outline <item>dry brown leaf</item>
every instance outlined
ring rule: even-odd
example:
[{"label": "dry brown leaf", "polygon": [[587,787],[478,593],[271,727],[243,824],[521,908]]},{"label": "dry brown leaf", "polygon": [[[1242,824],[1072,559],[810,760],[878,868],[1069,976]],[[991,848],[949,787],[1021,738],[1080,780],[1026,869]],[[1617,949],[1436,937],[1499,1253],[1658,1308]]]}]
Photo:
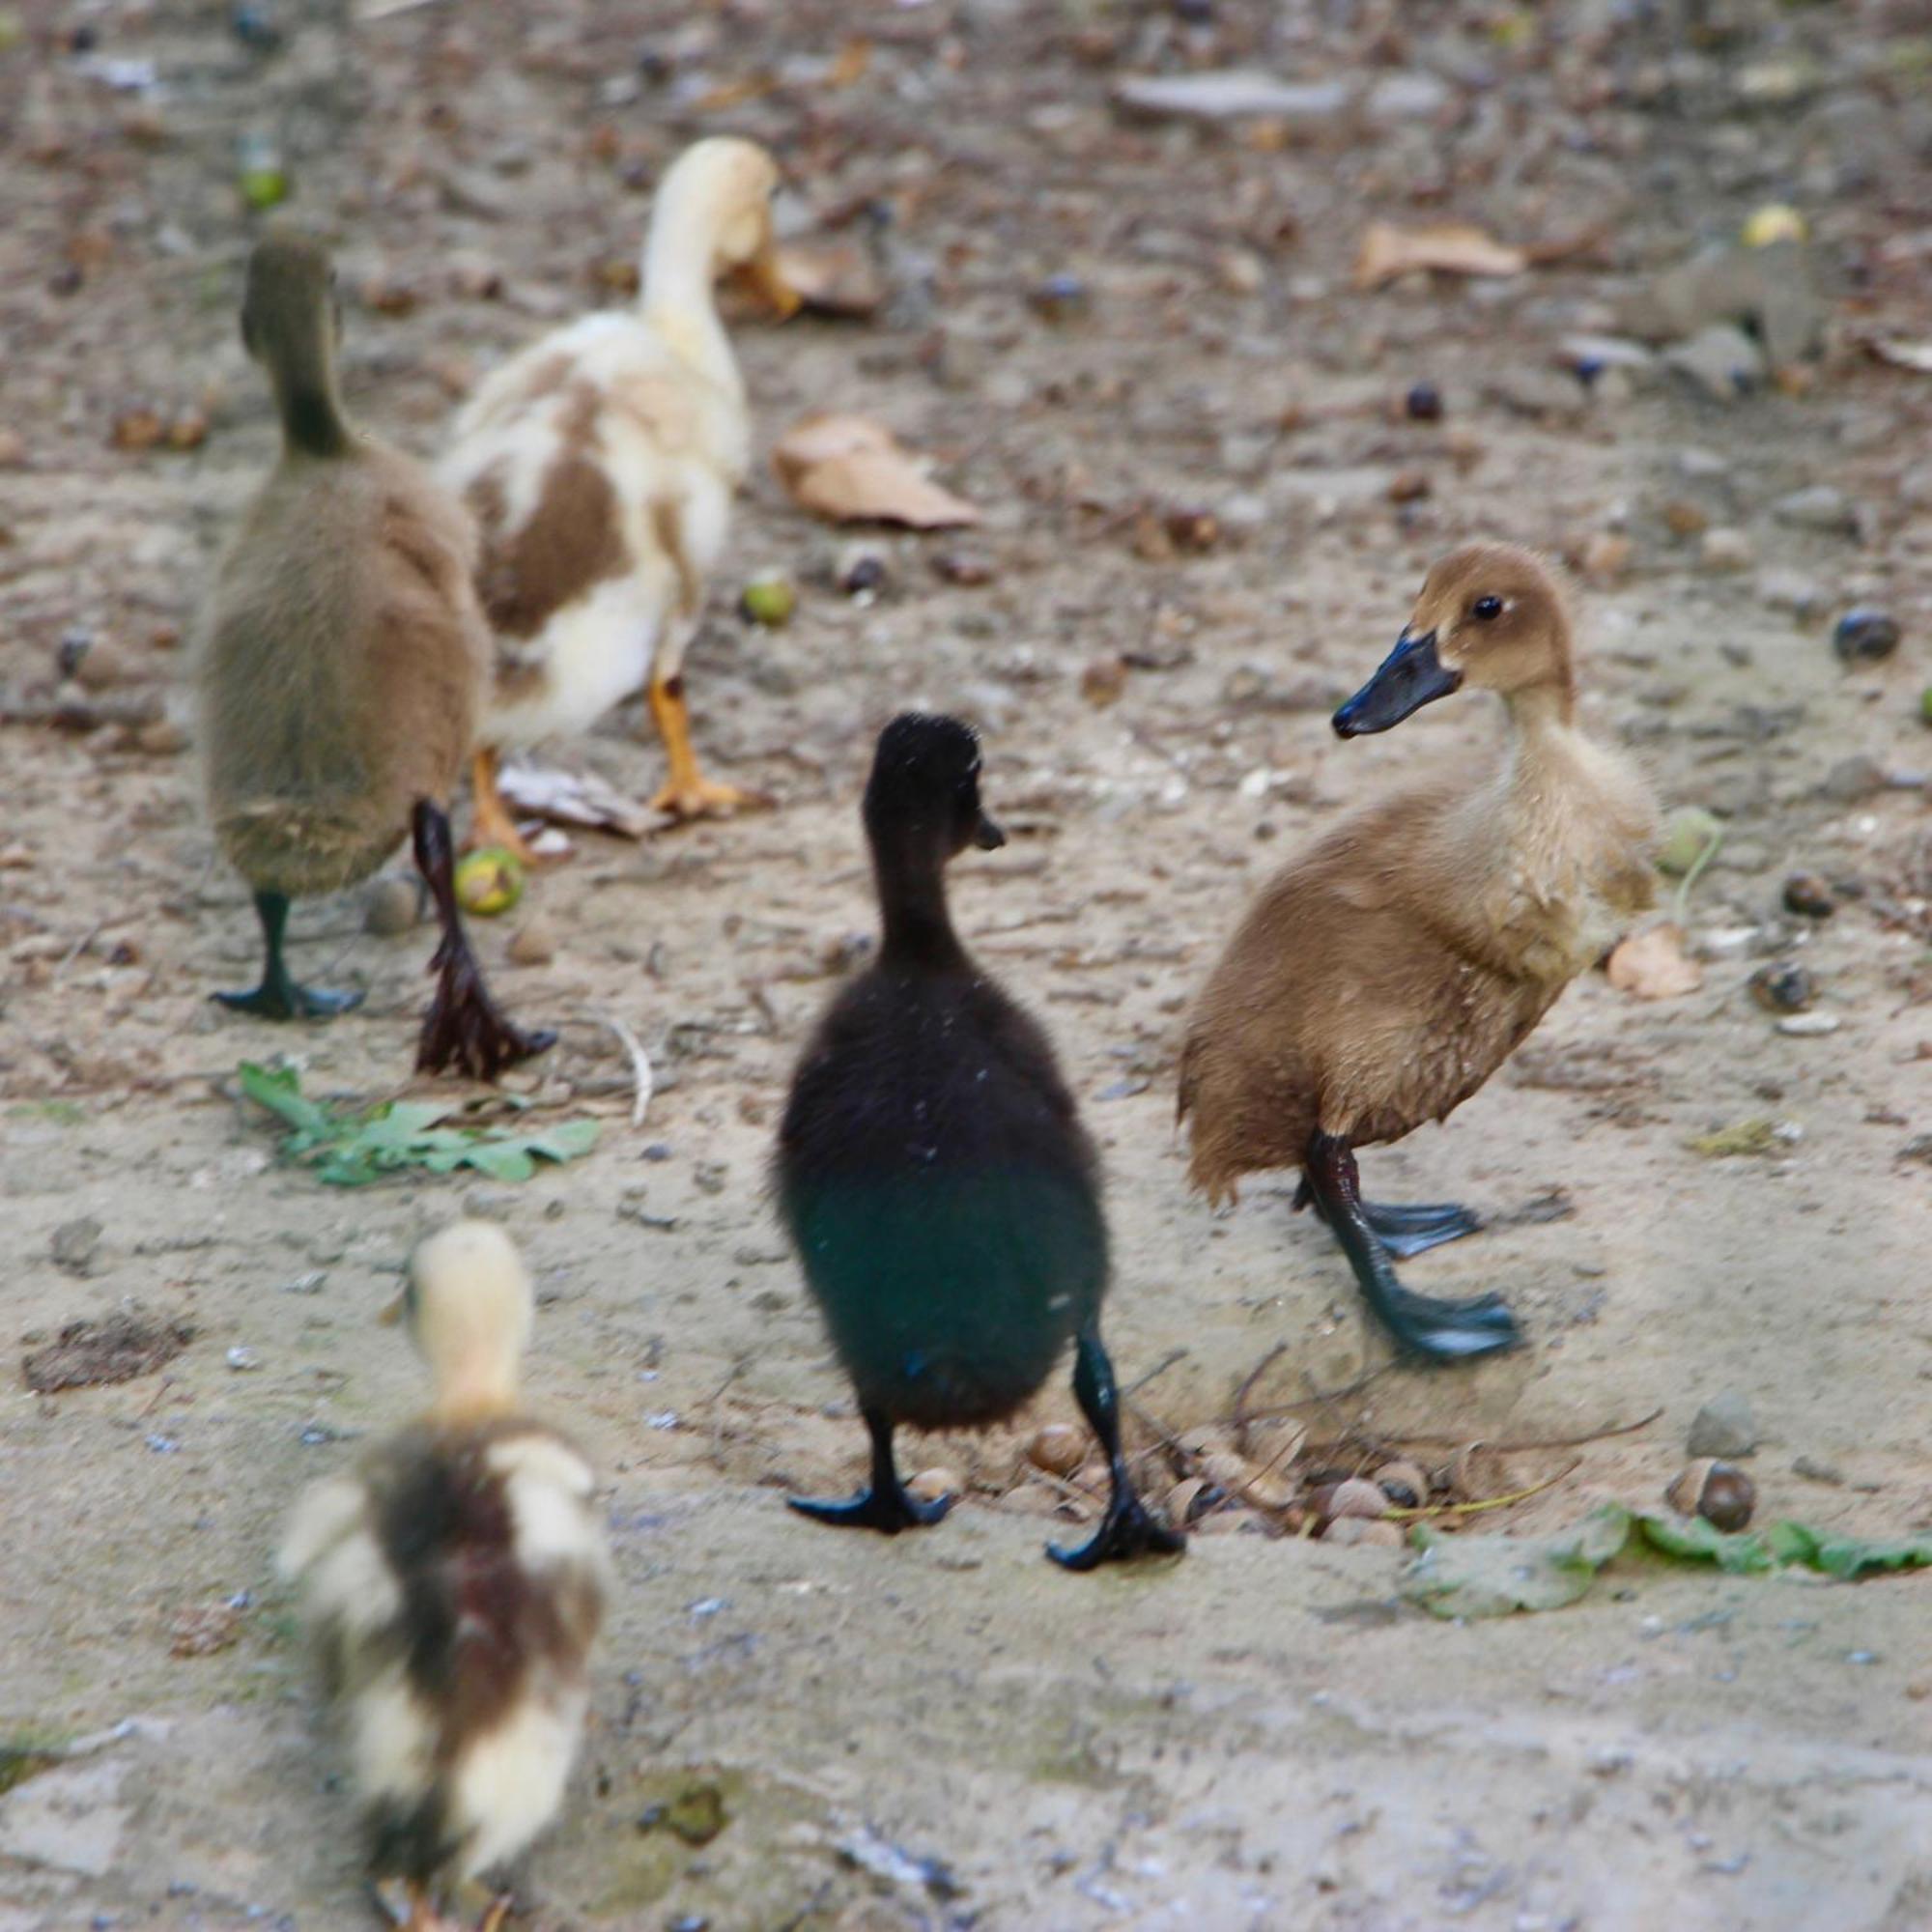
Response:
[{"label": "dry brown leaf", "polygon": [[876,312],[886,294],[879,272],[867,250],[850,238],[816,242],[784,244],[776,251],[779,273],[810,311],[842,318],[865,319]]},{"label": "dry brown leaf", "polygon": [[1684,952],[1684,930],[1673,923],[1662,923],[1625,937],[1610,953],[1606,969],[1610,985],[1640,999],[1657,1000],[1680,997],[1699,989],[1704,980],[1703,968]]},{"label": "dry brown leaf", "polygon": [[821,413],[804,418],[782,437],[773,450],[773,465],[783,486],[802,506],[834,522],[891,522],[917,528],[939,528],[977,525],[981,515],[975,506],[926,478],[886,427],[869,418],[848,413]]},{"label": "dry brown leaf", "polygon": [[1421,270],[1475,276],[1512,276],[1523,272],[1529,262],[1524,250],[1498,242],[1482,229],[1463,223],[1446,223],[1406,230],[1389,222],[1372,222],[1364,235],[1357,255],[1354,277],[1357,289],[1371,290],[1412,270]]}]

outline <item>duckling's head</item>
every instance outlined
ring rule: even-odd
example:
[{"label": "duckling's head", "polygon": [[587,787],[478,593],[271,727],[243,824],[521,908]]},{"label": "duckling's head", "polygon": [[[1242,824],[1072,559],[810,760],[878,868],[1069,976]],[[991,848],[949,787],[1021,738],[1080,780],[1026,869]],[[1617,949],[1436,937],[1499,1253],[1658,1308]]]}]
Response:
[{"label": "duckling's head", "polygon": [[941,864],[971,846],[991,850],[1006,843],[1005,834],[982,809],[980,792],[980,748],[977,732],[957,719],[908,712],[894,719],[881,733],[864,801],[864,820],[874,849]]},{"label": "duckling's head", "polygon": [[412,1256],[403,1305],[414,1343],[431,1371],[439,1412],[487,1412],[511,1406],[516,1395],[519,1365],[534,1316],[530,1278],[515,1246],[499,1227],[476,1220],[461,1220],[420,1242]]},{"label": "duckling's head", "polygon": [[[738,278],[781,317],[790,315],[801,302],[777,267],[772,201],[781,179],[772,156],[758,144],[742,138],[719,136],[699,140],[682,154],[667,173],[660,189],[653,220],[652,252],[687,263],[700,251],[704,285],[725,278]],[[647,259],[646,297],[650,295],[652,262]]]},{"label": "duckling's head", "polygon": [[1395,648],[1365,686],[1333,715],[1335,732],[1346,738],[1386,730],[1423,706],[1464,686],[1497,691],[1514,704],[1546,695],[1566,719],[1575,700],[1570,620],[1564,591],[1552,568],[1534,554],[1511,545],[1483,544],[1459,549],[1434,565]]}]

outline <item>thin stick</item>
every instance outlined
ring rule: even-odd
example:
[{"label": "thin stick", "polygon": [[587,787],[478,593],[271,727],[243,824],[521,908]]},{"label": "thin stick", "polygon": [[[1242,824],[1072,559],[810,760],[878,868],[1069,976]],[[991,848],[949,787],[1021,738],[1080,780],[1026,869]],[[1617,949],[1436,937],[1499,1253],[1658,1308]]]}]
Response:
[{"label": "thin stick", "polygon": [[1673,900],[1673,915],[1677,923],[1682,926],[1687,916],[1689,895],[1722,844],[1724,837],[1724,827],[1719,826],[1713,830],[1704,847],[1683,876]]},{"label": "thin stick", "polygon": [[1500,1496],[1469,1502],[1453,1502],[1409,1508],[1390,1507],[1383,1512],[1385,1519],[1411,1520],[1447,1515],[1467,1515],[1505,1507],[1532,1497],[1555,1486],[1577,1472],[1583,1465],[1580,1459],[1550,1478],[1523,1490]]},{"label": "thin stick", "polygon": [[1176,1349],[1125,1389],[1121,1392],[1123,1399],[1136,1394],[1177,1363],[1191,1352],[1186,1347]]},{"label": "thin stick", "polygon": [[1255,1366],[1244,1378],[1237,1389],[1230,1424],[1236,1436],[1237,1444],[1244,1449],[1247,1419],[1244,1411],[1247,1400],[1262,1377],[1272,1364],[1288,1351],[1289,1345],[1284,1341],[1276,1344]]},{"label": "thin stick", "polygon": [[1306,1398],[1281,1405],[1277,1407],[1256,1412],[1243,1418],[1246,1423],[1279,1419],[1304,1408],[1330,1406],[1361,1392],[1382,1377],[1390,1373],[1396,1365],[1390,1362],[1369,1371],[1353,1382],[1332,1391],[1319,1391]]},{"label": "thin stick", "polygon": [[648,1056],[633,1031],[613,1013],[602,1016],[603,1023],[616,1037],[628,1055],[632,1065],[636,1086],[631,1115],[633,1128],[642,1126],[654,1091],[654,1074]]},{"label": "thin stick", "polygon": [[[1581,1447],[1601,1440],[1635,1433],[1651,1425],[1665,1412],[1662,1406],[1634,1422],[1609,1426],[1573,1436],[1494,1442],[1483,1441],[1482,1446],[1494,1452],[1506,1454],[1539,1450]],[[1384,1439],[1391,1444],[1419,1444],[1424,1446],[1461,1448],[1468,1438],[1408,1434],[1393,1430],[1385,1433]]]}]

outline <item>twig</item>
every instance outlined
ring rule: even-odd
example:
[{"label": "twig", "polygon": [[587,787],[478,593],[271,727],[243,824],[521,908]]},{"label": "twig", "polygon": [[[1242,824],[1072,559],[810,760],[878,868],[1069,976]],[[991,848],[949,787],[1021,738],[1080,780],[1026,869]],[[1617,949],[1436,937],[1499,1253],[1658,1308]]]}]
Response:
[{"label": "twig", "polygon": [[1276,1344],[1255,1366],[1243,1379],[1236,1391],[1230,1426],[1235,1434],[1237,1445],[1245,1452],[1245,1435],[1247,1424],[1245,1406],[1248,1398],[1266,1370],[1288,1350],[1289,1345],[1284,1341]]},{"label": "twig", "polygon": [[[1608,1426],[1572,1436],[1493,1442],[1484,1441],[1482,1446],[1495,1453],[1507,1454],[1540,1450],[1580,1447],[1601,1440],[1635,1433],[1651,1425],[1665,1412],[1662,1406],[1634,1422]],[[1392,1444],[1461,1448],[1468,1437],[1410,1435],[1399,1431],[1388,1431],[1383,1439]]]},{"label": "twig", "polygon": [[1722,844],[1725,829],[1720,825],[1714,828],[1702,850],[1683,875],[1673,900],[1673,915],[1678,925],[1682,926],[1688,914],[1689,895]]},{"label": "twig", "polygon": [[1305,1398],[1245,1416],[1243,1421],[1254,1422],[1279,1419],[1304,1408],[1329,1406],[1357,1394],[1393,1370],[1397,1364],[1390,1362],[1369,1371],[1353,1382],[1332,1391],[1319,1391]]},{"label": "twig", "polygon": [[1553,1487],[1577,1472],[1583,1465],[1580,1459],[1550,1478],[1525,1489],[1504,1495],[1468,1502],[1453,1502],[1407,1508],[1389,1507],[1383,1514],[1388,1519],[1410,1520],[1453,1514],[1467,1515],[1508,1506],[1529,1498]]},{"label": "twig", "polygon": [[1128,1399],[1143,1389],[1173,1366],[1191,1352],[1186,1347],[1176,1349],[1121,1393],[1122,1399]]},{"label": "twig", "polygon": [[654,1074],[648,1056],[633,1031],[615,1014],[603,1015],[603,1022],[617,1038],[629,1056],[636,1080],[636,1091],[632,1108],[631,1122],[634,1128],[642,1126],[654,1090]]}]

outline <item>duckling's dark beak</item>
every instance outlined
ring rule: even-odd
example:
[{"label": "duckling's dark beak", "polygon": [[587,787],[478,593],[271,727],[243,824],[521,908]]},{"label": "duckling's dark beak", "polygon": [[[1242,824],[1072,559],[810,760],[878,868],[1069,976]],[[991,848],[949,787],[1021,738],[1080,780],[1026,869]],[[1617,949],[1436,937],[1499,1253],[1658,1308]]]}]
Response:
[{"label": "duckling's dark beak", "polygon": [[980,850],[993,850],[1004,846],[1007,841],[1007,836],[1001,827],[981,810],[980,814],[974,837],[974,842]]},{"label": "duckling's dark beak", "polygon": [[1402,722],[1424,705],[1454,693],[1463,682],[1462,672],[1443,667],[1438,659],[1436,633],[1433,630],[1418,636],[1405,630],[1396,646],[1370,680],[1334,714],[1332,724],[1337,735],[1346,739],[1383,731]]}]

